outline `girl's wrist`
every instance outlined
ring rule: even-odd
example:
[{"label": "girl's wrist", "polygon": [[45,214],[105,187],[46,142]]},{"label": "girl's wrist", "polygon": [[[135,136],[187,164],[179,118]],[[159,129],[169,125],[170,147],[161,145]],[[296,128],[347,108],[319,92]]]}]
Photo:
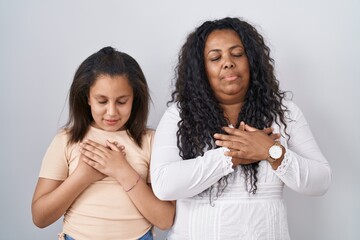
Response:
[{"label": "girl's wrist", "polygon": [[134,184],[130,187],[129,188],[125,188],[123,187],[125,192],[129,192],[134,188],[135,188],[139,181],[140,181],[141,177],[139,174],[138,177]]},{"label": "girl's wrist", "polygon": [[129,189],[139,180],[139,176],[141,176],[132,168],[128,168],[130,169],[124,169],[122,170],[122,174],[119,174],[116,178],[116,179],[120,184],[123,188],[124,190],[128,190]]}]

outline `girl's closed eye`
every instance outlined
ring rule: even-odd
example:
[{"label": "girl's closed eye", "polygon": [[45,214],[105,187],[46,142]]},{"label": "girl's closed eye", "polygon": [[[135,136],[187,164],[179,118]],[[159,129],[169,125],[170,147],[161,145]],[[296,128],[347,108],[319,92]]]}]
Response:
[{"label": "girl's closed eye", "polygon": [[117,103],[121,105],[126,104],[128,102],[129,98],[128,96],[123,96],[117,99]]},{"label": "girl's closed eye", "polygon": [[99,97],[95,97],[96,102],[100,104],[106,104],[108,101],[109,100],[104,97],[100,96]]}]

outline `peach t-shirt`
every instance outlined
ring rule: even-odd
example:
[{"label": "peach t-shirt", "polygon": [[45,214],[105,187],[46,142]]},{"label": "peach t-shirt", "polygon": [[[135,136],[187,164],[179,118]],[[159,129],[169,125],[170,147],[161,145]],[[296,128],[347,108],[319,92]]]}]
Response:
[{"label": "peach t-shirt", "polygon": [[[119,239],[137,239],[146,233],[152,226],[141,214],[137,209],[119,183],[111,177],[107,177],[102,180],[93,183],[79,195],[64,215],[63,226],[63,232],[77,240],[90,239],[100,239],[104,240]],[[70,175],[71,175],[77,166],[80,154],[79,149],[79,143],[67,145],[68,137],[64,130],[56,135],[48,148],[43,160],[40,172],[39,177],[43,178],[63,181]],[[151,153],[151,143],[154,132],[149,129],[143,136],[142,148],[139,148],[135,143],[128,135],[126,131],[108,132],[92,127],[90,127],[85,139],[90,139],[104,145],[106,140],[115,141],[125,146],[126,158],[130,164],[140,175],[145,180],[149,180],[149,165]]]}]

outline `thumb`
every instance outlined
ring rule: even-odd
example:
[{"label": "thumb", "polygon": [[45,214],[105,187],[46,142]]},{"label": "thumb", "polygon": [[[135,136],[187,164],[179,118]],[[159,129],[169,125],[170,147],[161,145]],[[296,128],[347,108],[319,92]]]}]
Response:
[{"label": "thumb", "polygon": [[245,130],[245,122],[243,121],[241,121],[239,127],[240,130],[243,131]]}]

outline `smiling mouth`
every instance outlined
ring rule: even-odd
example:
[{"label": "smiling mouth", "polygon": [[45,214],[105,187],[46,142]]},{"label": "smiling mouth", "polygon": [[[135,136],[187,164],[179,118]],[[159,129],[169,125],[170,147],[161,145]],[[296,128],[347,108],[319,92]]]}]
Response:
[{"label": "smiling mouth", "polygon": [[109,125],[113,125],[117,123],[119,121],[117,120],[105,120],[105,122]]}]

